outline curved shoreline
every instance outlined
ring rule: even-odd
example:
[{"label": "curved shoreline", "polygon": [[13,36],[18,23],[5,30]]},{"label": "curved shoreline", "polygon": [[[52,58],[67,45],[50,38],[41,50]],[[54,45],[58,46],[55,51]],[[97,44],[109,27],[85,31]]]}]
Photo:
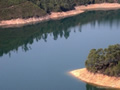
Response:
[{"label": "curved shoreline", "polygon": [[77,6],[76,5],[75,10],[73,10],[65,12],[53,12],[49,15],[43,16],[44,17],[34,18],[36,17],[26,19],[18,18],[19,19],[4,20],[0,21],[0,27],[18,27],[23,26],[29,24],[34,24],[39,22],[51,20],[55,20],[63,18],[72,16],[77,15],[89,10],[111,10],[120,9],[120,4],[116,3],[103,3],[101,4],[92,4],[87,6],[83,5],[81,6]]},{"label": "curved shoreline", "polygon": [[100,86],[104,87],[113,88],[120,89],[120,77],[112,77],[105,75],[96,73],[96,74],[90,72],[85,68],[82,69],[74,70],[70,72],[71,75],[87,83],[88,83]]}]

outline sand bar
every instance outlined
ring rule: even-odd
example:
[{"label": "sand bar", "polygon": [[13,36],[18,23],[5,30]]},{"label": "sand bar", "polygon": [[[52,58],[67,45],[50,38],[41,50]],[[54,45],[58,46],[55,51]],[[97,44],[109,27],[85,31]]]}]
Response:
[{"label": "sand bar", "polygon": [[18,18],[19,19],[4,20],[0,21],[0,26],[3,27],[11,27],[22,26],[28,24],[33,24],[44,21],[53,20],[59,19],[72,16],[77,15],[86,11],[87,9],[87,11],[90,10],[109,10],[120,9],[120,4],[116,3],[104,3],[100,4],[93,4],[85,6],[85,5],[80,6],[76,6],[75,9],[76,10],[73,10],[65,12],[53,12],[49,15],[43,16],[44,17],[34,18],[36,17],[26,19]]},{"label": "sand bar", "polygon": [[85,68],[82,69],[74,70],[70,72],[71,75],[87,83],[89,83],[100,86],[112,88],[120,89],[120,77],[112,77],[105,75],[96,73],[96,74],[90,72]]}]

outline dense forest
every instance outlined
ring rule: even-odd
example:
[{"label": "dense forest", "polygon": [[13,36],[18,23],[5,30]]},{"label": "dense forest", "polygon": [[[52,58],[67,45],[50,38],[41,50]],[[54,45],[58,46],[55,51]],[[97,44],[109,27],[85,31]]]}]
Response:
[{"label": "dense forest", "polygon": [[108,2],[111,3],[116,2],[120,2],[120,1],[116,0],[28,0],[31,1],[37,5],[42,9],[49,13],[49,12],[54,11],[67,11],[75,8],[74,7],[74,6],[83,5],[91,4],[100,3]]},{"label": "dense forest", "polygon": [[54,11],[58,12],[56,11],[66,11],[74,9],[74,6],[81,5],[85,5],[98,3],[109,2],[109,3],[118,2],[119,4],[120,0],[0,0],[0,20],[6,20],[16,18],[23,18],[36,17],[40,17],[45,15],[50,14],[50,12]]},{"label": "dense forest", "polygon": [[115,44],[117,45],[111,45],[107,48],[103,49],[102,48],[97,50],[96,49],[92,49],[89,54],[85,64],[87,69],[91,72],[97,73],[101,73],[106,75],[120,77],[120,44]]}]

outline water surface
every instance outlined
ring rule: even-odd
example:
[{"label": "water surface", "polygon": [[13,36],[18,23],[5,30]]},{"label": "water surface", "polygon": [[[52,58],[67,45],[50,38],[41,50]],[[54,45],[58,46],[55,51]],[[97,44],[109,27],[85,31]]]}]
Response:
[{"label": "water surface", "polygon": [[30,25],[19,28],[0,28],[0,90],[104,90],[105,88],[98,87],[90,85],[80,81],[73,77],[68,74],[69,71],[76,69],[83,68],[85,67],[84,63],[87,58],[89,51],[94,48],[98,49],[99,48],[106,48],[110,45],[116,44],[120,43],[120,39],[119,41],[120,35],[120,10],[116,10],[118,11],[94,11],[86,12],[77,16],[71,17],[56,21],[50,21],[34,25]]}]

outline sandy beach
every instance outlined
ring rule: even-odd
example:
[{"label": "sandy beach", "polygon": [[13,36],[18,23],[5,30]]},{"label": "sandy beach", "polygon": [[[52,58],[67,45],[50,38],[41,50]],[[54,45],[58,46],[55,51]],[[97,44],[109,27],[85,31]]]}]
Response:
[{"label": "sandy beach", "polygon": [[44,21],[53,20],[59,19],[72,16],[77,15],[86,11],[91,10],[109,10],[120,9],[120,4],[116,3],[104,3],[100,4],[93,4],[85,6],[85,5],[80,6],[76,6],[75,9],[76,10],[72,10],[65,12],[53,12],[49,15],[43,16],[44,17],[34,18],[36,17],[25,19],[20,18],[16,19],[8,20],[4,20],[0,21],[0,27],[10,27],[23,26],[27,24],[33,24]]},{"label": "sandy beach", "polygon": [[96,85],[105,87],[112,88],[120,89],[120,77],[112,77],[105,75],[96,73],[96,74],[90,72],[85,68],[82,69],[74,70],[70,72],[71,75],[87,83],[93,84]]}]

